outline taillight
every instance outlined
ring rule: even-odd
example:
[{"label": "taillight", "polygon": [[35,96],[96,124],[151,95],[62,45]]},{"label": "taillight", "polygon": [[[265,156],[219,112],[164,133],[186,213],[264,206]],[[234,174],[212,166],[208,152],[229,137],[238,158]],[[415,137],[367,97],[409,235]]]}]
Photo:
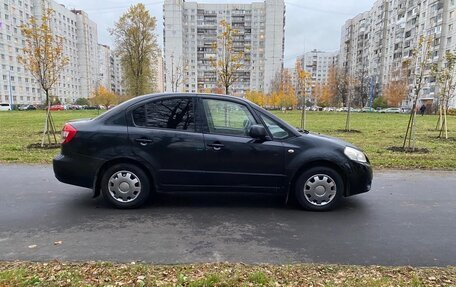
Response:
[{"label": "taillight", "polygon": [[73,139],[77,132],[77,131],[73,126],[69,124],[65,124],[61,133],[62,143],[63,144],[65,144],[69,142]]}]

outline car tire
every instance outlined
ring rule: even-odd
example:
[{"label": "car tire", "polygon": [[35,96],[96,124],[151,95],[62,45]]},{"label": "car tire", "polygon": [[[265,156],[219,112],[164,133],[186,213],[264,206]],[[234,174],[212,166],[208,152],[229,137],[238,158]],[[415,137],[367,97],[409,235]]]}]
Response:
[{"label": "car tire", "polygon": [[148,199],[151,193],[150,186],[150,180],[146,173],[136,165],[124,163],[126,164],[117,164],[110,167],[104,172],[101,181],[101,191],[104,199],[116,208],[126,209],[137,208],[144,204]]},{"label": "car tire", "polygon": [[334,209],[339,204],[344,193],[344,183],[343,179],[339,173],[333,169],[328,167],[315,167],[305,171],[301,174],[296,182],[295,189],[295,197],[302,208],[312,211],[328,211]]}]

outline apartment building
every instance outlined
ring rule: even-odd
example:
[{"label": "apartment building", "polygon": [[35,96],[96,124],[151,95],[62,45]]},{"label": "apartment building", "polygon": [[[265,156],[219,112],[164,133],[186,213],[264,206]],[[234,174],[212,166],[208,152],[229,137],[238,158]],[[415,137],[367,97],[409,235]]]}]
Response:
[{"label": "apartment building", "polygon": [[[431,63],[442,63],[445,52],[456,49],[456,32],[455,27],[456,15],[455,0],[377,0],[371,10],[360,14],[352,19],[347,20],[342,28],[341,47],[339,66],[353,76],[366,69],[367,78],[375,84],[375,95],[381,95],[384,87],[388,82],[404,72],[404,62],[410,59],[420,37],[432,37],[431,56]],[[419,96],[421,103],[427,103],[435,102],[437,94],[435,84],[429,70],[426,72],[425,85]],[[410,94],[412,94],[413,79],[410,79]],[[411,105],[410,97],[402,104]],[[414,71],[415,67],[410,67],[408,69]],[[451,105],[456,106],[456,101]]]},{"label": "apartment building", "polygon": [[95,86],[98,78],[98,53],[97,30],[96,24],[88,18],[87,14],[80,10],[70,10],[51,0],[42,1],[38,0],[0,0],[0,57],[1,61],[0,74],[0,102],[9,102],[11,94],[13,104],[38,104],[44,102],[44,95],[39,86],[35,81],[33,77],[17,60],[25,43],[20,30],[19,25],[26,23],[31,16],[40,18],[42,14],[42,5],[51,8],[55,11],[51,24],[52,31],[56,34],[64,37],[64,53],[69,59],[69,63],[62,71],[59,82],[52,91],[52,95],[56,96],[64,103],[70,103],[81,97],[88,97]]},{"label": "apartment building", "polygon": [[34,13],[33,7],[34,1],[28,0],[24,0],[20,2],[9,0],[1,0],[0,3],[0,103],[9,103],[10,99],[10,95],[13,95],[12,99],[14,103],[18,102],[23,103],[37,103],[41,102],[41,93],[34,79],[17,60],[17,56],[19,56],[23,46],[23,39],[18,25],[25,23]]},{"label": "apartment building", "polygon": [[119,57],[115,55],[114,51],[107,45],[102,44],[98,44],[98,69],[99,67],[98,77],[96,82],[96,86],[102,86],[110,90],[119,95],[124,95],[124,89],[122,85],[122,69]]},{"label": "apartment building", "polygon": [[97,86],[102,86],[108,89],[112,89],[111,85],[113,77],[112,78],[113,67],[110,66],[114,63],[111,60],[112,55],[110,47],[107,45],[102,44],[98,44],[98,77]]},{"label": "apartment building", "polygon": [[284,41],[285,5],[283,0],[268,0],[246,4],[205,4],[180,0],[165,0],[163,8],[164,12],[164,48],[165,90],[170,91],[201,92],[212,91],[218,87],[217,75],[210,59],[214,57],[221,57],[221,50],[216,50],[213,45],[222,31],[220,23],[223,19],[239,32],[234,39],[234,46],[245,53],[243,67],[238,73],[239,80],[232,87],[230,91],[232,95],[243,96],[247,90],[255,90],[269,92],[271,83],[276,74],[283,67]]},{"label": "apartment building", "polygon": [[[312,100],[314,96],[316,86],[327,84],[331,68],[337,66],[337,61],[339,52],[326,52],[317,50],[313,50],[303,54],[303,55],[297,58],[300,64],[304,71],[308,72],[311,76],[311,85],[307,90],[310,100]],[[293,75],[293,78],[296,78],[296,75]],[[295,69],[291,70],[295,73]]]},{"label": "apartment building", "polygon": [[306,72],[310,73],[312,78],[312,82],[315,83],[325,84],[328,79],[330,68],[337,64],[338,52],[326,52],[317,50],[313,50],[305,53],[300,57],[298,57],[298,61],[300,61],[302,67]]},{"label": "apartment building", "polygon": [[153,65],[155,65],[155,85],[155,92],[160,93],[164,92],[165,91],[164,72],[164,64],[163,57],[161,51],[158,52],[156,57],[157,58],[152,60]]}]

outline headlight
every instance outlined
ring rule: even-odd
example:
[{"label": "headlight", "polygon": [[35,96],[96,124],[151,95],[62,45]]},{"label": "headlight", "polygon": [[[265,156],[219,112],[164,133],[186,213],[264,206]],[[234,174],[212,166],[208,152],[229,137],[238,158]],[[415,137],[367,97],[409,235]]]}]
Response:
[{"label": "headlight", "polygon": [[363,163],[368,162],[364,153],[356,149],[349,147],[345,147],[344,152],[345,155],[349,158],[354,161],[363,162]]}]

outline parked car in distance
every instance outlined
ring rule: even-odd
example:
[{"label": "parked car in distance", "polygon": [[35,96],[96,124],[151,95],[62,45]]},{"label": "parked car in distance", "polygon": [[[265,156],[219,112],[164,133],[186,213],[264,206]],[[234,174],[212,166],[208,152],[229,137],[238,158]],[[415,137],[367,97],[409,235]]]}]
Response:
[{"label": "parked car in distance", "polygon": [[340,112],[348,112],[348,107],[342,107],[340,108],[339,108],[335,111]]},{"label": "parked car in distance", "polygon": [[361,110],[361,112],[374,112],[375,110],[373,108],[367,107],[363,107]]},{"label": "parked car in distance", "polygon": [[68,105],[67,108],[69,110],[82,110],[83,108],[83,106],[79,105]]},{"label": "parked car in distance", "polygon": [[33,105],[20,105],[18,109],[22,111],[31,110],[36,110],[37,108]]},{"label": "parked car in distance", "polygon": [[401,109],[399,108],[385,108],[387,109],[383,109],[379,112],[382,113],[400,113],[401,111]]},{"label": "parked car in distance", "polygon": [[56,111],[65,110],[65,106],[63,105],[53,105],[48,108],[52,111]]},{"label": "parked car in distance", "polygon": [[402,107],[401,109],[401,113],[408,114],[411,112],[411,108],[407,107]]},{"label": "parked car in distance", "polygon": [[63,127],[61,152],[53,161],[53,167],[56,178],[62,182],[93,189],[95,197],[101,193],[106,200],[117,208],[134,208],[143,205],[153,192],[207,192],[254,192],[282,194],[287,198],[295,197],[302,207],[309,210],[324,211],[332,209],[345,197],[369,191],[372,179],[372,170],[368,158],[360,149],[342,140],[304,131],[300,131],[253,103],[236,97],[204,94],[178,94],[159,94],[136,97],[121,104],[91,120],[84,120],[67,123]]},{"label": "parked car in distance", "polygon": [[1,103],[0,106],[0,111],[10,111],[11,109],[10,105],[6,103]]}]

